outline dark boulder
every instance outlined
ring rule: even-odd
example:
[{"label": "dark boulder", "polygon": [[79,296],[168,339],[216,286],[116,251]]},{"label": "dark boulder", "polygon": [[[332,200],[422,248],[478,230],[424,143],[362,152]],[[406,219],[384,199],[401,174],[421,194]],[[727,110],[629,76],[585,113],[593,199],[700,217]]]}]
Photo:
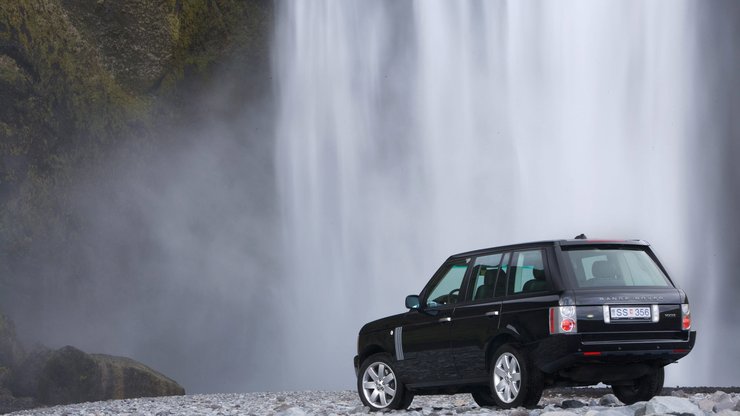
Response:
[{"label": "dark boulder", "polygon": [[18,398],[13,396],[6,390],[0,389],[0,414],[9,413],[33,408],[38,407],[37,403],[35,402],[33,398],[24,397],[22,398]]},{"label": "dark boulder", "polygon": [[118,399],[142,397],[159,396],[184,395],[185,391],[177,382],[150,368],[132,359],[93,353],[92,357],[96,362],[101,370],[104,396],[108,399]]},{"label": "dark boulder", "polygon": [[99,354],[89,354],[70,346],[64,347],[55,351],[42,346],[37,346],[27,353],[17,339],[14,326],[11,320],[0,314],[0,414],[12,411],[33,407],[39,404],[53,405],[117,399],[175,395],[185,394],[184,389],[175,381],[132,359]]},{"label": "dark boulder", "polygon": [[53,352],[53,350],[38,345],[35,349],[28,353],[24,361],[18,366],[13,375],[9,386],[14,396],[19,397],[34,397],[37,392],[38,381],[43,370],[46,364]]},{"label": "dark boulder", "polygon": [[40,373],[37,386],[37,399],[42,403],[52,405],[104,400],[102,392],[101,371],[94,359],[88,354],[73,347],[67,346],[56,351],[51,355]]},{"label": "dark boulder", "polygon": [[36,397],[41,403],[52,405],[116,399],[174,395],[181,395],[185,393],[183,388],[174,381],[142,364],[127,358],[93,354],[88,354],[73,347],[67,346],[56,351],[49,357],[39,377]]},{"label": "dark boulder", "polygon": [[587,404],[578,400],[568,399],[569,400],[564,400],[561,404],[561,408],[566,409],[571,409],[580,408],[586,406],[587,406]]}]

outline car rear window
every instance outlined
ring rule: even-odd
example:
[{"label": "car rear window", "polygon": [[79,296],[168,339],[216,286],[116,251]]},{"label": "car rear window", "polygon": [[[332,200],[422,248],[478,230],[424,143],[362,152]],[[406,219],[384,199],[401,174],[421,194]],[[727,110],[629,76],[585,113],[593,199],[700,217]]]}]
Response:
[{"label": "car rear window", "polygon": [[638,286],[643,287],[672,287],[671,283],[649,254],[643,248],[568,248],[563,251],[569,262],[576,279],[577,288]]}]

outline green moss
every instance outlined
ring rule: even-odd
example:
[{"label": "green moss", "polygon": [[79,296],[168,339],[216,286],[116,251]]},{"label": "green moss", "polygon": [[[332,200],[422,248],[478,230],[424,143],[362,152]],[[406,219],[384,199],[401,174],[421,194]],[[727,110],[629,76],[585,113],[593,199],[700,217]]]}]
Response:
[{"label": "green moss", "polygon": [[0,205],[0,231],[3,237],[2,256],[10,256],[44,235],[54,225],[64,221],[63,201],[57,191],[76,167],[92,164],[118,139],[130,135],[131,126],[148,122],[152,97],[134,95],[119,86],[103,64],[99,55],[73,26],[57,0],[17,0],[0,2],[0,74],[0,81],[16,88],[0,117],[0,158],[18,161],[14,166],[6,165],[0,172],[0,192],[4,193]]},{"label": "green moss", "polygon": [[46,99],[45,113],[52,118],[58,118],[59,112],[70,117],[79,130],[94,133],[101,133],[106,124],[114,126],[128,114],[111,111],[112,107],[125,110],[137,100],[120,89],[103,68],[93,52],[74,29],[59,5],[54,2],[37,0],[21,0],[12,2],[4,2],[0,7],[0,19],[12,29],[0,35],[6,43],[14,44],[18,47],[36,76],[34,86],[37,93]]},{"label": "green moss", "polygon": [[0,55],[0,82],[5,82],[6,84],[13,85],[24,84],[28,82],[28,78],[18,66],[10,57]]},{"label": "green moss", "polygon": [[218,56],[222,48],[210,48],[209,43],[223,43],[228,35],[228,28],[218,3],[212,0],[196,1],[171,0],[170,2],[173,12],[168,19],[172,37],[175,43],[172,57],[171,68],[163,79],[161,87],[166,90],[170,89],[185,77],[188,72],[202,73],[209,67]]},{"label": "green moss", "polygon": [[[75,177],[84,177],[86,172],[105,163],[124,141],[137,143],[126,148],[148,149],[156,144],[156,131],[163,125],[177,125],[183,115],[179,106],[197,96],[188,89],[207,90],[211,74],[227,60],[265,65],[268,60],[267,45],[271,28],[271,3],[266,0],[170,0],[154,5],[156,16],[141,12],[141,16],[122,13],[117,24],[123,28],[150,29],[158,36],[164,32],[166,41],[151,43],[157,52],[156,69],[136,79],[140,72],[117,66],[124,57],[140,55],[110,55],[110,50],[119,46],[119,34],[101,29],[101,13],[105,13],[105,2],[81,2],[73,0],[0,0],[0,90],[8,101],[0,109],[0,158],[4,163],[0,168],[0,273],[0,302],[13,278],[8,259],[18,259],[37,241],[68,241],[75,238],[71,204],[65,190]],[[135,10],[145,0],[115,0],[117,6]],[[147,69],[147,62],[132,63],[133,67]],[[124,18],[135,20],[131,26]]]},{"label": "green moss", "polygon": [[248,1],[228,0],[169,0],[174,12],[170,17],[169,25],[175,44],[170,71],[165,75],[161,86],[164,91],[170,90],[188,76],[206,74],[227,55],[233,57],[234,53],[242,53],[246,50],[255,50],[260,52],[252,54],[261,60],[267,60],[267,42],[269,38],[271,11],[270,2],[255,0]]}]

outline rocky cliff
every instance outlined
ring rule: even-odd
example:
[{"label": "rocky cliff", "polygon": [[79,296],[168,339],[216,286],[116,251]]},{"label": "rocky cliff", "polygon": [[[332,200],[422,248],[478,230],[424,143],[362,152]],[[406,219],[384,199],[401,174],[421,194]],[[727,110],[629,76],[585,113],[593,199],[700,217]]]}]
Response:
[{"label": "rocky cliff", "polygon": [[177,123],[184,117],[191,117],[198,92],[209,88],[223,66],[242,66],[246,84],[260,85],[269,75],[267,49],[272,19],[272,6],[268,1],[208,0],[109,0],[87,1],[61,0],[16,0],[0,2],[0,229],[7,249],[16,251],[47,230],[45,223],[61,215],[65,201],[49,197],[77,168],[101,161],[107,152],[122,140],[157,141],[156,132],[164,125]]},{"label": "rocky cliff", "polygon": [[[269,61],[268,44],[272,23],[272,2],[260,0],[15,0],[0,2],[0,307],[13,314],[13,305],[44,305],[35,295],[58,293],[57,288],[75,284],[81,273],[74,267],[62,277],[53,265],[74,262],[75,250],[81,250],[77,234],[85,220],[71,206],[70,184],[91,179],[89,173],[104,171],[109,160],[121,150],[150,154],[165,141],[177,141],[179,136],[161,133],[204,118],[201,98],[226,75],[239,73],[239,100],[259,99],[269,87]],[[75,349],[25,351],[16,343],[13,326],[0,316],[0,332],[13,333],[13,337],[0,337],[0,401],[18,407],[29,406],[28,400],[14,400],[9,394],[11,387],[19,395],[32,396],[42,403],[59,403],[85,399],[134,397],[143,394],[139,386],[155,394],[178,394],[183,389],[152,370],[120,358],[87,354]],[[95,380],[96,390],[64,381],[70,374],[86,381]],[[25,313],[32,312],[35,306],[21,308]]]}]

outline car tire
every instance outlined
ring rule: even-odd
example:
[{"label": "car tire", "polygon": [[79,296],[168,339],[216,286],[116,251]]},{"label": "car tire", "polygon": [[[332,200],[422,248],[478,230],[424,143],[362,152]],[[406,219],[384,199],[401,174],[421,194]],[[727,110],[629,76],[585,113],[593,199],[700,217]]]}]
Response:
[{"label": "car tire", "polygon": [[490,374],[490,385],[491,397],[499,408],[508,409],[522,406],[527,407],[533,407],[540,401],[544,385],[542,373],[532,365],[527,354],[522,349],[510,344],[505,344],[497,349],[493,355]]},{"label": "car tire", "polygon": [[398,378],[398,374],[390,356],[384,353],[379,353],[371,356],[365,359],[358,372],[357,384],[358,393],[363,404],[369,407],[371,411],[388,410],[402,410],[407,408],[413,399],[413,394],[406,391],[404,384]]},{"label": "car tire", "polygon": [[405,391],[403,395],[403,399],[400,405],[399,410],[405,410],[409,408],[415,396],[414,393],[410,392],[410,391],[405,389]]},{"label": "car tire", "polygon": [[490,390],[483,390],[477,391],[472,393],[472,396],[475,402],[481,407],[492,407],[497,405],[491,394]]},{"label": "car tire", "polygon": [[630,405],[640,401],[648,401],[652,398],[660,393],[663,387],[664,379],[664,368],[660,367],[654,371],[633,381],[633,383],[628,385],[613,385],[612,388],[615,396],[626,405]]}]

